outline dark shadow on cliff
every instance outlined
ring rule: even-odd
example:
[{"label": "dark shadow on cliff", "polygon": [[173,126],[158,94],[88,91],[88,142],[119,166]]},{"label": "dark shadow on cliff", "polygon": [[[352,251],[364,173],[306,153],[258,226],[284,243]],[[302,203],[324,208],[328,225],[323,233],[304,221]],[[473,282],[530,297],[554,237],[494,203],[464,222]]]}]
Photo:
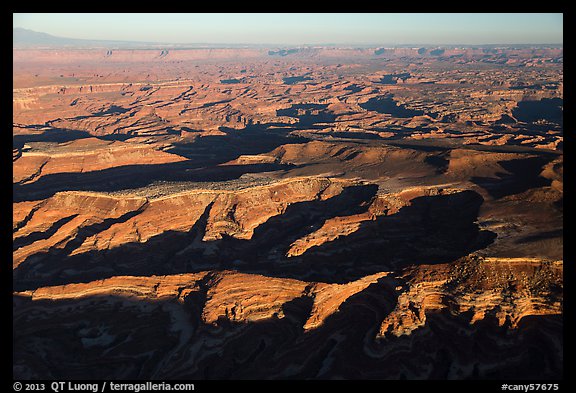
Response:
[{"label": "dark shadow on cliff", "polygon": [[290,108],[276,110],[276,116],[286,116],[298,119],[298,125],[303,126],[312,126],[317,123],[333,123],[336,119],[336,115],[328,109],[328,104],[292,104]]},{"label": "dark shadow on cliff", "polygon": [[36,231],[32,232],[25,236],[19,237],[13,240],[13,252],[19,248],[31,245],[33,243],[39,240],[47,239],[54,235],[61,227],[76,217],[79,214],[74,214],[67,217],[65,217],[55,222],[48,228],[42,231]]},{"label": "dark shadow on cliff", "polygon": [[490,231],[480,229],[476,222],[483,199],[478,193],[468,190],[453,194],[418,197],[412,200],[411,204],[400,209],[397,213],[386,216],[378,216],[375,220],[362,222],[359,229],[349,235],[307,250],[301,257],[295,258],[295,264],[305,266],[315,273],[312,277],[316,280],[316,271],[323,267],[328,268],[331,264],[338,265],[340,274],[351,279],[384,270],[393,270],[416,264],[447,263],[487,246],[495,240],[496,234]]},{"label": "dark shadow on cliff", "polygon": [[[14,297],[14,373],[26,379],[26,371],[45,378],[76,379],[124,379],[322,379],[340,375],[350,379],[386,377],[386,368],[381,368],[382,360],[367,356],[365,352],[366,343],[375,337],[381,320],[393,309],[398,295],[380,280],[346,299],[335,312],[327,316],[319,327],[308,330],[303,328],[312,311],[313,299],[305,294],[281,305],[281,316],[275,314],[266,319],[255,321],[231,321],[223,315],[212,323],[205,323],[202,318],[210,272],[198,285],[199,289],[189,293],[180,304],[177,300],[147,299],[108,294],[77,299],[32,301],[18,296]],[[174,328],[170,310],[180,315],[180,322]],[[31,325],[27,306],[37,310],[32,317],[39,319]],[[48,352],[40,351],[35,347],[39,339]],[[57,328],[65,324],[67,329]]]},{"label": "dark shadow on cliff", "polygon": [[410,109],[394,100],[392,96],[378,96],[369,99],[369,100],[363,103],[357,104],[362,108],[369,111],[375,111],[379,113],[392,115],[393,117],[406,118],[410,118],[414,116],[420,116],[424,114],[424,111]]},{"label": "dark shadow on cliff", "polygon": [[220,127],[220,131],[227,135],[211,135],[198,137],[192,142],[175,142],[172,147],[166,150],[167,152],[180,155],[194,161],[195,160],[204,165],[212,165],[226,162],[234,159],[241,155],[254,155],[268,152],[284,144],[300,143],[304,143],[309,140],[303,137],[289,136],[286,134],[293,129],[271,129],[271,125],[267,124],[249,125],[244,129],[237,130],[232,128]]},{"label": "dark shadow on cliff", "polygon": [[[303,143],[309,140],[305,138],[286,136],[286,131],[267,131],[267,126],[263,125],[240,130],[226,130],[227,135],[201,137],[190,143],[175,143],[167,152],[186,157],[186,161],[173,163],[144,165],[128,165],[95,171],[72,173],[58,173],[43,176],[35,182],[26,184],[13,184],[13,201],[17,202],[47,198],[60,191],[72,191],[76,190],[108,192],[143,187],[157,181],[225,181],[239,178],[243,174],[273,171],[293,168],[293,165],[272,163],[259,164],[218,166],[242,155],[254,155],[268,152],[284,144]],[[13,143],[22,145],[30,140],[23,139]],[[63,138],[69,134],[63,133]]]},{"label": "dark shadow on cliff", "polygon": [[522,101],[518,103],[517,107],[513,109],[512,113],[514,117],[520,121],[529,123],[543,120],[561,125],[563,125],[563,98],[544,98],[538,101]]},{"label": "dark shadow on cliff", "polygon": [[356,232],[310,249],[300,256],[289,258],[285,255],[292,242],[320,228],[327,218],[361,213],[366,210],[375,192],[374,185],[347,187],[342,193],[329,199],[297,203],[288,206],[282,215],[272,217],[255,229],[251,240],[228,237],[213,241],[202,242],[210,206],[189,232],[167,231],[151,238],[144,243],[128,243],[108,250],[94,251],[73,255],[58,248],[30,256],[13,271],[15,290],[33,289],[41,286],[90,281],[117,275],[157,275],[227,269],[276,277],[294,278],[310,281],[345,283],[376,272],[392,270],[415,264],[447,263],[484,247],[492,242],[496,235],[489,231],[480,230],[476,222],[478,211],[484,199],[476,192],[466,191],[454,194],[414,198],[410,206],[403,207],[398,213],[363,222]]},{"label": "dark shadow on cliff", "polygon": [[[124,222],[139,212],[130,212],[116,219],[107,219],[103,222],[79,229],[78,234],[65,248],[54,248],[45,253],[37,253],[27,258],[13,271],[14,287],[18,290],[75,282],[86,282],[119,274],[134,275],[158,275],[227,268],[250,272],[263,272],[273,276],[282,272],[284,268],[276,264],[276,259],[281,260],[293,241],[319,228],[326,219],[340,215],[357,214],[366,210],[377,189],[377,185],[360,185],[346,188],[339,194],[329,199],[295,203],[287,207],[283,215],[273,217],[255,229],[252,239],[247,240],[228,237],[219,240],[201,242],[212,204],[208,205],[201,216],[188,232],[168,231],[149,239],[144,243],[128,243],[108,250],[92,251],[75,255],[69,255],[72,250],[81,244],[87,237],[116,223]],[[206,252],[206,248],[219,250],[214,254]],[[301,273],[287,273],[296,277]]]},{"label": "dark shadow on cliff", "polygon": [[552,156],[540,156],[531,158],[503,161],[497,163],[510,173],[497,173],[499,179],[487,177],[472,177],[471,181],[485,189],[493,198],[498,199],[507,196],[521,193],[530,189],[541,187],[550,186],[551,180],[540,176],[543,166],[547,164],[555,158]]},{"label": "dark shadow on cliff", "polygon": [[133,189],[147,186],[155,182],[163,181],[170,182],[210,182],[234,180],[240,178],[243,174],[275,171],[295,168],[296,166],[289,164],[277,164],[273,163],[238,165],[215,166],[203,167],[190,161],[173,163],[145,165],[128,165],[95,171],[71,173],[58,173],[43,176],[35,182],[23,184],[13,183],[13,202],[18,202],[43,199],[48,198],[61,191],[83,191],[110,192]]},{"label": "dark shadow on cliff", "polygon": [[[25,143],[34,142],[43,142],[62,143],[69,142],[74,140],[93,137],[87,131],[59,129],[56,128],[43,131],[41,133],[27,134],[19,134],[13,135],[13,148],[22,148]],[[45,127],[43,126],[28,126],[24,128],[35,129],[38,127]]]},{"label": "dark shadow on cliff", "polygon": [[[375,340],[382,319],[393,309],[397,296],[381,280],[349,298],[318,327],[304,332],[303,324],[310,312],[311,299],[304,296],[285,303],[282,308],[285,317],[272,316],[259,321],[233,322],[222,317],[214,323],[204,323],[201,317],[206,295],[200,290],[188,294],[182,303],[172,300],[147,300],[117,295],[102,295],[70,300],[31,300],[15,296],[14,301],[13,374],[16,379],[40,378],[45,379],[192,379],[392,379],[560,379],[563,373],[562,356],[562,322],[560,316],[532,316],[524,318],[517,329],[499,326],[495,317],[489,315],[483,320],[471,325],[466,315],[453,316],[450,312],[428,313],[425,325],[406,335]],[[178,316],[177,324],[172,316]]]},{"label": "dark shadow on cliff", "polygon": [[[535,381],[539,379],[561,379],[563,374],[562,335],[562,315],[532,315],[524,317],[516,328],[512,329],[508,324],[500,325],[494,311],[488,312],[485,318],[470,325],[470,312],[454,316],[448,309],[437,312],[427,312],[425,325],[417,329],[408,335],[396,336],[387,336],[374,343],[372,352],[383,358],[392,348],[401,353],[413,353],[416,358],[421,353],[429,353],[430,368],[424,379],[445,380],[500,380],[511,379]],[[407,368],[403,368],[401,379],[421,379],[422,376]],[[410,350],[418,347],[418,353]],[[427,363],[424,359],[420,365]]]}]

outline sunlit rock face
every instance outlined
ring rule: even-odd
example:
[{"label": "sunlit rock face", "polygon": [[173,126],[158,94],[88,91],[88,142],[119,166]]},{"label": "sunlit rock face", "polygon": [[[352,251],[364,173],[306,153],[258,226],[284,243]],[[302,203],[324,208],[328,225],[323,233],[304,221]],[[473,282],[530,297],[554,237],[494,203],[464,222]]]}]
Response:
[{"label": "sunlit rock face", "polygon": [[531,379],[561,379],[563,374],[563,49],[550,48],[363,48],[282,48],[278,49],[80,50],[14,49],[13,132],[13,374],[15,379]]}]

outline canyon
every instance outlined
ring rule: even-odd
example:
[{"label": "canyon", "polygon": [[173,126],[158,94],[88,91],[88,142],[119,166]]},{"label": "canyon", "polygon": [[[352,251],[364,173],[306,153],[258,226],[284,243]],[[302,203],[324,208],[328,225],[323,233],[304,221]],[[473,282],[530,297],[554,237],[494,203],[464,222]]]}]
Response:
[{"label": "canyon", "polygon": [[563,377],[563,50],[559,48],[366,48],[309,46],[296,48],[80,49],[13,48],[13,374],[16,379],[518,379],[549,380]]}]

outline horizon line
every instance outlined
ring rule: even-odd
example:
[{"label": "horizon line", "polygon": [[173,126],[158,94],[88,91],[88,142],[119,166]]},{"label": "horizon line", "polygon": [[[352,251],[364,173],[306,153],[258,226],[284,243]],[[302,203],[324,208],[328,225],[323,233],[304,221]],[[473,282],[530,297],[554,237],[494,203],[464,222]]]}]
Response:
[{"label": "horizon line", "polygon": [[[184,43],[153,41],[125,40],[113,39],[102,39],[78,38],[59,36],[44,32],[33,30],[18,26],[13,26],[13,30],[20,29],[40,34],[44,34],[55,38],[62,39],[93,42],[134,44],[141,45],[152,45],[183,46],[192,45],[203,46],[215,45],[224,46],[259,46],[268,48],[271,47],[277,48],[282,47],[292,47],[296,46],[305,47],[354,46],[363,46],[367,48],[377,47],[384,48],[411,47],[436,46],[461,46],[465,47],[486,46],[563,46],[563,42],[557,43],[482,43],[475,44],[467,43],[390,43],[356,42],[348,43],[340,42],[308,43],[250,43],[242,42],[238,43],[222,42],[188,42]],[[69,47],[74,44],[68,44]],[[61,45],[66,47],[66,44]],[[58,46],[53,44],[51,46]]]}]

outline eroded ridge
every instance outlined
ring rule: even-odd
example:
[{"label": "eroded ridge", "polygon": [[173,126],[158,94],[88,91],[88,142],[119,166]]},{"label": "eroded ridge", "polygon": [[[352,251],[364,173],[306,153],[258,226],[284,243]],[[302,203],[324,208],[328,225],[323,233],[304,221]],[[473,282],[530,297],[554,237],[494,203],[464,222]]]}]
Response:
[{"label": "eroded ridge", "polygon": [[[293,376],[307,375],[306,362],[313,362],[318,353],[308,349],[329,337],[340,337],[331,344],[330,365],[316,371],[316,376],[335,374],[350,377],[341,367],[347,362],[347,347],[362,334],[361,344],[349,353],[356,358],[365,360],[365,375],[395,359],[423,368],[419,377],[432,377],[434,360],[398,353],[398,349],[439,335],[438,327],[447,324],[457,330],[452,333],[461,345],[471,346],[479,333],[493,337],[484,351],[521,350],[526,334],[540,326],[553,346],[540,353],[548,359],[561,343],[555,340],[562,308],[562,262],[548,262],[532,259],[507,259],[467,257],[452,264],[407,269],[401,277],[384,271],[346,284],[330,284],[278,278],[227,271],[212,271],[189,274],[144,277],[120,276],[88,283],[40,288],[15,294],[16,345],[24,353],[31,350],[33,343],[20,340],[34,332],[36,336],[58,324],[60,310],[67,307],[70,315],[76,318],[70,329],[62,330],[58,336],[51,335],[50,340],[66,341],[68,345],[93,350],[73,360],[64,352],[58,353],[59,365],[76,361],[79,372],[90,365],[94,349],[104,357],[101,361],[116,363],[125,358],[140,358],[145,351],[136,341],[139,333],[132,331],[134,320],[103,320],[91,328],[88,322],[93,312],[103,317],[117,311],[155,322],[150,328],[162,337],[166,345],[157,354],[158,366],[147,371],[163,377],[199,377],[215,359],[226,364],[249,357],[262,368],[219,370],[216,375],[263,377],[268,372],[277,373],[283,365],[294,363]],[[475,366],[475,358],[464,358],[454,364],[450,372],[464,377]],[[117,371],[117,376],[131,377],[143,371],[126,364]],[[259,341],[264,344],[237,352],[239,340]],[[454,346],[432,345],[427,354],[457,351]],[[42,317],[33,326],[26,323],[30,311]],[[198,346],[213,349],[215,358],[206,355]],[[31,375],[26,367],[16,365],[22,376]],[[504,327],[509,331],[507,340],[497,335]],[[546,317],[551,320],[541,327],[536,317]],[[46,353],[41,352],[39,362],[47,362]],[[549,364],[550,372],[559,365]],[[399,371],[395,366],[390,375]]]},{"label": "eroded ridge", "polygon": [[13,374],[16,379],[515,379],[553,380],[563,376],[563,49],[541,48],[341,48],[335,47],[172,49],[14,49],[13,102]]}]

